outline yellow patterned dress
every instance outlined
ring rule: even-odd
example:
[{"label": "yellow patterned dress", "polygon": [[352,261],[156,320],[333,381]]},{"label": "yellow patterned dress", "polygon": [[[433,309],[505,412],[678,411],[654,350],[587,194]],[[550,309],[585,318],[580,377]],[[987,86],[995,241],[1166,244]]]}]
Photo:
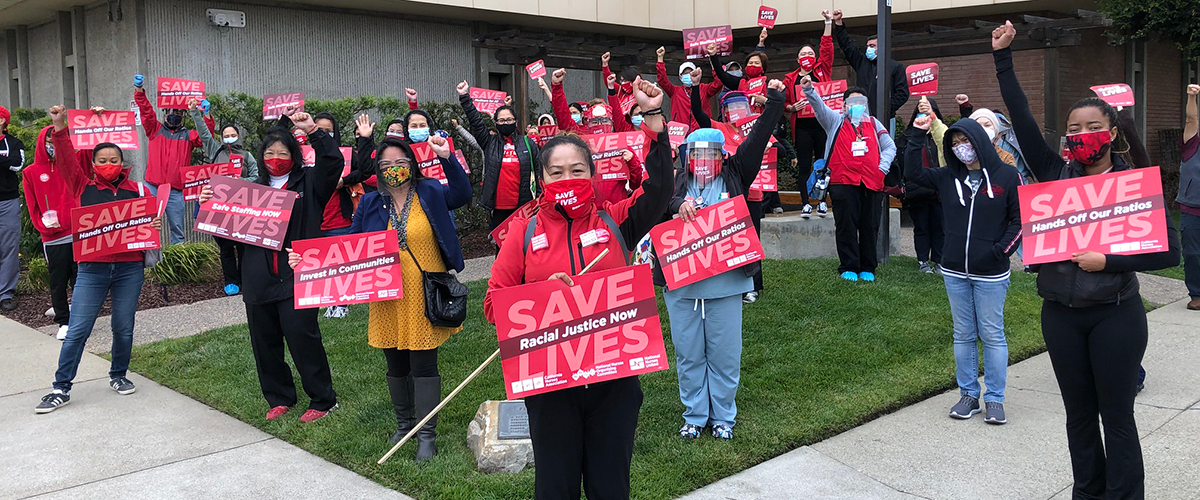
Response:
[{"label": "yellow patterned dress", "polygon": [[[436,327],[431,324],[424,314],[423,286],[420,271],[407,251],[401,249],[399,255],[402,266],[403,298],[396,300],[369,303],[368,342],[370,346],[383,349],[426,350],[437,348],[453,334],[459,332],[463,328]],[[426,272],[445,272],[447,268],[441,256],[434,232],[415,193],[407,223],[407,244]]]}]

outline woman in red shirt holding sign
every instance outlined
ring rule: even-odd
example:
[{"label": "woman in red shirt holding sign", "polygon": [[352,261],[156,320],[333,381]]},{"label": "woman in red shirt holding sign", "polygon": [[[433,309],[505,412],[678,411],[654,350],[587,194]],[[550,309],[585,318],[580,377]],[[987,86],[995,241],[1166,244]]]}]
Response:
[{"label": "woman in red shirt holding sign", "polygon": [[[808,76],[815,82],[829,82],[833,80],[832,71],[834,57],[834,48],[832,36],[832,16],[829,10],[824,10],[825,26],[820,42],[820,50],[819,54],[809,45],[802,46],[797,55],[798,69],[786,75],[783,80],[786,97],[786,112],[790,114],[796,153],[796,165],[799,169],[796,176],[803,205],[801,217],[806,219],[811,217],[812,208],[806,183],[811,174],[814,158],[824,158],[827,134],[810,110],[809,116],[799,116],[807,101],[795,88],[802,77]],[[825,199],[819,200],[818,215],[825,218],[828,208]]]},{"label": "woman in red shirt holding sign", "polygon": [[[596,206],[591,178],[596,172],[587,143],[573,136],[558,136],[548,141],[541,153],[541,169],[537,174],[546,194],[539,201],[540,210],[532,219],[518,218],[510,222],[509,231],[513,236],[529,234],[532,238],[507,237],[492,268],[484,308],[488,321],[495,323],[491,292],[502,288],[548,280],[560,280],[568,286],[574,285],[571,277],[592,263],[591,271],[627,266],[628,256],[624,249],[633,247],[663,217],[672,193],[672,155],[661,107],[663,91],[639,78],[634,84],[636,99],[644,111],[643,128],[650,142],[646,162],[649,176],[633,196],[619,202]],[[579,498],[581,478],[589,500],[627,499],[635,429],[643,395],[638,377],[630,377],[526,397],[536,464],[535,497],[540,500]],[[571,203],[557,204],[555,193],[573,193]],[[611,235],[606,216],[617,226],[619,234]],[[586,232],[594,236],[601,231],[605,238],[582,239]]]},{"label": "woman in red shirt holding sign", "polygon": [[520,132],[513,109],[507,105],[498,107],[494,115],[495,133],[490,133],[481,113],[477,110],[470,96],[470,85],[465,80],[456,86],[461,106],[468,121],[471,133],[484,152],[484,164],[483,181],[480,204],[491,211],[489,231],[493,230],[519,208],[534,198],[532,182],[537,168],[538,148],[534,142]]},{"label": "woman in red shirt holding sign", "polygon": [[[111,298],[113,343],[109,386],[120,395],[133,394],[136,386],[126,377],[133,341],[134,319],[144,278],[144,251],[128,251],[98,257],[76,254],[75,259],[79,262],[68,328],[61,350],[52,392],[46,395],[35,409],[36,413],[48,413],[68,403],[71,399],[69,395],[85,346],[105,299]],[[79,202],[80,207],[141,198],[155,199],[149,190],[129,177],[130,169],[124,162],[122,149],[111,143],[98,144],[92,153],[94,175],[90,177],[78,160],[66,126],[67,112],[64,106],[58,105],[48,109],[55,128],[52,137],[62,177],[67,189]],[[150,225],[161,231],[161,216],[155,216]],[[71,217],[68,213],[58,217]]]}]

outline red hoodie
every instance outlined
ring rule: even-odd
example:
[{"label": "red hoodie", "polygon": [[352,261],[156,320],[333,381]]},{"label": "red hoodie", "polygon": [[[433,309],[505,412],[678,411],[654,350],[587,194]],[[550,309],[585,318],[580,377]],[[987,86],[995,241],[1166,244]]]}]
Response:
[{"label": "red hoodie", "polygon": [[[816,65],[810,74],[814,81],[821,82],[828,82],[833,81],[832,69],[834,57],[834,48],[832,36],[822,36],[820,43],[819,54]],[[783,80],[786,98],[785,105],[792,106],[803,96],[802,92],[797,92],[796,87],[800,79],[800,68],[787,74]],[[795,119],[799,119],[798,113],[793,115]]]},{"label": "red hoodie", "polygon": [[169,182],[174,190],[183,190],[183,184],[179,174],[179,168],[190,165],[192,149],[204,147],[196,131],[183,128],[172,130],[159,122],[155,110],[144,91],[135,91],[134,98],[139,108],[144,131],[149,141],[149,152],[146,165],[145,179],[147,183],[156,186]]},{"label": "red hoodie", "polygon": [[[78,198],[73,191],[69,189],[58,165],[62,160],[51,160],[45,148],[46,139],[52,132],[54,126],[46,126],[39,134],[34,150],[34,162],[23,170],[23,189],[32,224],[40,234],[43,242],[48,243],[71,234],[70,210],[79,206]],[[42,214],[49,210],[56,210],[60,227],[48,228],[42,222]],[[73,150],[61,150],[56,147],[56,151],[60,151],[64,154],[68,154]],[[86,164],[76,161],[86,168],[90,168],[90,161]],[[88,155],[88,152],[79,152],[78,155]]]}]

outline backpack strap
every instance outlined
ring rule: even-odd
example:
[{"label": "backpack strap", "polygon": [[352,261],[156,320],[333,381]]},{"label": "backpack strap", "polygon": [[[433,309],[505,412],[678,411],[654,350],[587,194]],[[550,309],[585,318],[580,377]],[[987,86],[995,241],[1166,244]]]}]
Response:
[{"label": "backpack strap", "polygon": [[618,239],[623,255],[623,259],[628,263],[631,254],[620,230],[619,227],[611,216],[605,210],[598,210],[597,214],[605,223],[608,227],[614,238]]},{"label": "backpack strap", "polygon": [[523,254],[528,255],[528,248],[535,231],[536,225],[537,215],[535,214],[529,219],[524,236],[523,245]]}]

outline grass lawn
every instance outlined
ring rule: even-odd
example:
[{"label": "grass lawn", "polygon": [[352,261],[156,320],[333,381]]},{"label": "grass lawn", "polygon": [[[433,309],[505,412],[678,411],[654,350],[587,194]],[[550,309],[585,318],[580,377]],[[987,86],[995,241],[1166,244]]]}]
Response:
[{"label": "grass lawn", "polygon": [[[1149,274],[1182,280],[1185,278],[1182,260],[1179,266],[1155,271],[1150,271]],[[1169,212],[1173,219],[1174,227],[1178,230],[1180,223],[1180,218],[1181,212],[1178,210],[1173,210]]]},{"label": "grass lawn", "polygon": [[[634,499],[670,499],[798,447],[821,440],[953,386],[954,370],[951,342],[951,316],[940,276],[919,274],[914,258],[895,257],[879,270],[879,283],[845,283],[836,278],[834,260],[770,261],[765,263],[767,290],[758,302],[745,308],[744,348],[736,439],[723,443],[706,435],[691,443],[677,437],[682,411],[674,369],[641,377],[646,398],[640,416],[632,476]],[[384,356],[366,345],[366,306],[354,306],[348,319],[321,321],[341,408],[330,417],[310,425],[299,424],[297,410],[278,422],[263,421],[267,406],[260,393],[245,326],[228,327],[185,338],[134,347],[132,368],[148,377],[381,484],[421,499],[523,499],[532,497],[533,473],[484,475],[474,470],[474,457],[466,445],[466,428],[482,400],[505,398],[499,362],[493,364],[443,411],[439,426],[439,456],[423,465],[412,463],[416,443],[409,443],[384,466],[375,465],[396,425],[384,381]],[[447,393],[496,348],[495,330],[482,319],[482,298],[486,282],[471,283],[471,308],[465,330],[448,341],[440,351],[440,368]],[[1032,275],[1014,273],[1005,315],[1013,363],[1044,350],[1038,318],[1040,307]],[[660,312],[672,367],[674,363],[667,315],[660,298]]]}]

